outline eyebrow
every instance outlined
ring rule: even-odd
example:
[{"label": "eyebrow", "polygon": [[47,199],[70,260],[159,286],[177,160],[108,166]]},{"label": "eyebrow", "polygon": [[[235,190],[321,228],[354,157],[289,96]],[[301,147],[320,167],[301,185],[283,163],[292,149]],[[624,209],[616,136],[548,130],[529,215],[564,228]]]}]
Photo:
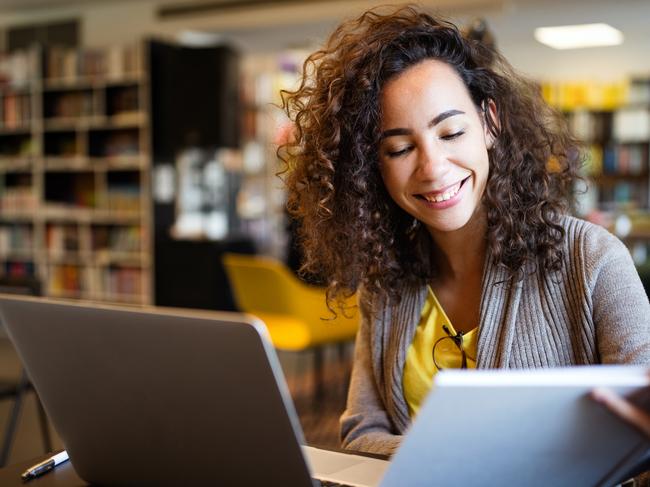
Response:
[{"label": "eyebrow", "polygon": [[[460,110],[453,109],[441,113],[435,117],[428,123],[427,127],[431,128],[437,125],[446,119],[456,115],[462,114],[466,113]],[[382,139],[392,136],[406,135],[410,135],[413,131],[411,129],[401,128],[395,128],[384,131],[381,136]]]}]

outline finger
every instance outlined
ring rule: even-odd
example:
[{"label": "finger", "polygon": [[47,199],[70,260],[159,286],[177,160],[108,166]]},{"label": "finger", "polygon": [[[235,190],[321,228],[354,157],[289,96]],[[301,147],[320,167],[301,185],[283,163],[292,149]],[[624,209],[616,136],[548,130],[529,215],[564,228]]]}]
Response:
[{"label": "finger", "polygon": [[597,401],[603,404],[609,409],[630,424],[636,427],[650,438],[650,416],[634,405],[609,389],[603,389],[599,388],[592,391],[592,397]]}]

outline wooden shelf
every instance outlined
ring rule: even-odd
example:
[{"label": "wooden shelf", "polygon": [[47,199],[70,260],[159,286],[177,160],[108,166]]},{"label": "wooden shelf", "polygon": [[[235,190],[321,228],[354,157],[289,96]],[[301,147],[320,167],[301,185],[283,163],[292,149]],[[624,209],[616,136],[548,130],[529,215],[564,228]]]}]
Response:
[{"label": "wooden shelf", "polygon": [[49,285],[47,291],[48,296],[56,298],[69,299],[74,299],[76,300],[85,298],[81,290],[53,290]]},{"label": "wooden shelf", "polygon": [[83,292],[81,298],[89,302],[94,302],[100,304],[115,304],[125,306],[136,306],[139,308],[149,305],[149,298],[143,294],[121,294],[115,293],[115,294],[99,292]]},{"label": "wooden shelf", "polygon": [[29,124],[13,127],[4,127],[0,126],[0,136],[13,136],[20,135],[31,136],[31,121]]},{"label": "wooden shelf", "polygon": [[146,124],[148,121],[148,116],[145,112],[139,111],[135,111],[131,112],[124,112],[105,117],[105,128],[118,128],[140,126]]},{"label": "wooden shelf", "polygon": [[41,214],[45,220],[50,221],[89,223],[106,223],[129,224],[140,224],[142,216],[140,211],[126,212],[127,211],[120,212],[103,209],[88,208],[84,208],[62,205],[49,205],[44,207]]},{"label": "wooden shelf", "polygon": [[150,264],[148,255],[141,252],[115,251],[116,250],[97,250],[93,252],[92,260],[98,265],[108,265],[116,263],[120,263],[133,265],[137,267],[143,266],[147,266]]},{"label": "wooden shelf", "polygon": [[45,119],[44,126],[44,131],[76,131],[99,130],[107,130],[125,128],[136,128],[147,123],[147,114],[143,112],[130,112],[108,116],[100,116],[102,115],[75,117],[67,117],[49,118]]},{"label": "wooden shelf", "polygon": [[0,97],[15,95],[29,95],[33,90],[33,85],[36,85],[35,80],[31,80],[20,86],[0,85]]},{"label": "wooden shelf", "polygon": [[[94,122],[96,117],[90,116],[85,116],[81,117],[53,117],[44,119],[44,131],[68,131],[87,130]],[[99,118],[103,120],[103,116]]]},{"label": "wooden shelf", "polygon": [[[146,251],[151,248],[153,235],[150,208],[141,199],[150,192],[151,136],[146,51],[144,44],[93,50],[91,59],[82,49],[55,48],[44,50],[34,49],[29,58],[34,74],[29,83],[20,87],[0,86],[0,103],[9,105],[11,110],[0,113],[0,189],[0,220],[8,235],[15,231],[28,233],[33,249],[0,252],[0,260],[30,261],[29,270],[42,282],[47,295],[61,298],[88,299],[144,305],[151,301],[152,256]],[[82,74],[105,66],[114,73],[125,67],[130,70],[137,65],[137,70],[116,75],[87,76]],[[94,246],[109,244],[142,251],[93,250]],[[65,77],[47,77],[46,73],[67,75]],[[66,247],[79,248],[73,251],[61,250]],[[116,211],[109,208],[126,208],[127,211]],[[15,225],[26,225],[15,230]]]},{"label": "wooden shelf", "polygon": [[623,239],[621,240],[628,241],[650,241],[650,231],[645,231],[641,232],[632,232],[626,236],[621,238]]},{"label": "wooden shelf", "polygon": [[130,73],[122,76],[114,77],[99,76],[97,77],[83,77],[81,76],[69,78],[48,78],[44,79],[43,88],[44,91],[79,90],[83,90],[93,88],[100,88],[112,86],[127,85],[133,85],[141,83],[145,78],[144,73]]},{"label": "wooden shelf", "polygon": [[143,305],[147,303],[147,297],[141,294],[132,294],[106,293],[102,293],[97,295],[101,301],[111,302],[119,304],[136,304]]},{"label": "wooden shelf", "polygon": [[49,156],[43,159],[43,165],[45,170],[65,170],[69,171],[84,170],[92,170],[88,162],[88,158],[81,156],[63,156],[59,157],[55,156]]},{"label": "wooden shelf", "polygon": [[103,158],[97,158],[93,159],[104,165],[107,170],[114,170],[137,169],[142,170],[146,168],[148,162],[146,157],[142,155],[125,156],[115,156]]},{"label": "wooden shelf", "polygon": [[46,259],[48,264],[63,265],[70,265],[81,266],[86,265],[91,262],[91,258],[89,254],[76,251],[53,252],[49,251],[46,254]]},{"label": "wooden shelf", "polygon": [[[143,154],[138,155],[132,155],[101,157],[73,156],[68,157],[64,156],[60,157],[53,156],[49,156],[43,159],[43,165],[45,170],[50,171],[92,171],[99,170],[103,171],[112,170],[144,170],[148,169],[148,157]],[[0,164],[0,172],[3,168]]]},{"label": "wooden shelf", "polygon": [[594,172],[585,175],[588,185],[587,194],[578,194],[580,213],[583,217],[594,218],[600,225],[611,226],[610,231],[616,231],[613,221],[624,214],[630,219],[631,233],[621,239],[631,246],[650,241],[650,225],[646,225],[645,221],[650,222],[648,214],[650,207],[650,166],[648,158],[649,145],[648,134],[644,135],[641,129],[648,117],[643,113],[648,107],[640,111],[626,103],[624,96],[618,104],[598,110],[575,110],[565,111],[571,131],[584,142],[585,170]]},{"label": "wooden shelf", "polygon": [[0,172],[18,172],[31,171],[33,168],[33,159],[30,157],[0,157]]},{"label": "wooden shelf", "polygon": [[621,173],[619,174],[607,174],[589,175],[588,178],[600,184],[614,184],[618,183],[622,181],[629,181],[648,182],[649,178],[650,177],[648,173],[636,174],[629,174]]},{"label": "wooden shelf", "polygon": [[37,212],[37,209],[21,210],[9,210],[0,208],[0,221],[15,221],[19,223],[31,223],[34,219]]},{"label": "wooden shelf", "polygon": [[35,260],[35,254],[33,249],[15,249],[11,250],[5,251],[0,251],[0,260],[3,261],[11,260],[12,261],[17,261],[30,262]]}]

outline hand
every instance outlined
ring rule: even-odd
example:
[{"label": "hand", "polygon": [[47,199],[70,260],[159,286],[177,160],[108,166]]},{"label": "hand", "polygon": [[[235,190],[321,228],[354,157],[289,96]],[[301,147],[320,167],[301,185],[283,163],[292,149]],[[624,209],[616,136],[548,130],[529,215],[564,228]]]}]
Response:
[{"label": "hand", "polygon": [[[650,414],[636,406],[629,401],[609,389],[599,388],[592,391],[592,398],[598,402],[604,405],[612,412],[628,423],[634,426],[645,434],[650,439]],[[644,388],[644,393],[650,393],[650,387]]]}]

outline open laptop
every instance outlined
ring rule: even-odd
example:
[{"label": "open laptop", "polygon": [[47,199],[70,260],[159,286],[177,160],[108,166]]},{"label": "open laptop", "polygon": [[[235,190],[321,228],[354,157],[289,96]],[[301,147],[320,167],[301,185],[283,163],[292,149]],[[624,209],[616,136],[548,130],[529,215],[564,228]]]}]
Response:
[{"label": "open laptop", "polygon": [[388,461],[307,447],[276,356],[263,324],[250,316],[240,314],[161,309],[133,309],[0,295],[0,315],[79,476],[88,482],[106,485],[262,485],[313,486],[316,479],[355,486],[378,486]]}]

